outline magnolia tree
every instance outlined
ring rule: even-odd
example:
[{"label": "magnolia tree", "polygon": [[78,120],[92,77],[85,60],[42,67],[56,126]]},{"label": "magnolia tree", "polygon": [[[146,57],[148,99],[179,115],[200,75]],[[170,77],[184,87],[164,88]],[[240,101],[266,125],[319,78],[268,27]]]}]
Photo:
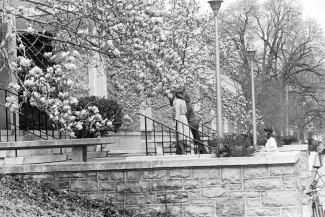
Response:
[{"label": "magnolia tree", "polygon": [[[131,113],[138,111],[140,103],[146,101],[148,106],[153,105],[157,96],[161,96],[172,84],[180,84],[185,86],[187,91],[201,94],[193,94],[193,101],[199,101],[205,99],[210,101],[210,107],[214,107],[212,103],[215,95],[214,73],[211,69],[214,65],[214,54],[213,21],[212,16],[200,16],[197,3],[190,1],[176,0],[168,4],[158,1],[154,5],[146,4],[141,1],[122,0],[116,1],[110,0],[98,1],[94,0],[48,1],[37,2],[33,0],[24,0],[31,4],[14,8],[9,8],[5,11],[28,21],[26,31],[31,34],[47,37],[56,42],[56,50],[60,52],[49,58],[57,61],[56,68],[40,71],[30,62],[28,66],[21,66],[31,60],[20,58],[14,70],[19,73],[20,68],[29,71],[26,75],[27,85],[21,82],[19,86],[24,92],[24,97],[31,97],[33,104],[47,111],[61,129],[73,129],[78,126],[80,128],[79,120],[85,120],[80,117],[81,112],[74,113],[73,108],[75,101],[68,93],[74,83],[67,75],[72,70],[79,71],[71,65],[76,58],[75,52],[66,52],[74,49],[81,53],[88,53],[88,57],[103,62],[109,83],[110,94],[119,99],[125,109]],[[234,120],[238,123],[246,123],[250,116],[245,103],[241,103],[237,95],[223,93],[224,110],[228,119]],[[239,60],[235,45],[232,44],[230,39],[225,38],[220,41],[222,70],[225,74],[237,70]],[[97,109],[86,108],[88,116],[94,117],[90,125],[100,125],[105,123],[93,112]],[[47,36],[36,29],[41,27],[45,30],[50,29],[58,29],[57,34],[53,36]],[[11,99],[7,103],[14,109],[20,106]],[[62,105],[62,109],[53,108],[59,101]],[[61,74],[60,81],[52,76],[58,76],[57,69]],[[46,91],[57,91],[57,95],[51,92],[45,95]],[[37,85],[32,88],[27,82]],[[14,83],[12,87],[19,88]],[[228,112],[229,111],[238,111],[238,113]],[[72,117],[73,121],[66,117]],[[237,109],[233,109],[235,105]]]},{"label": "magnolia tree", "polygon": [[[72,81],[66,74],[71,73],[77,69],[77,67],[74,62],[79,56],[79,54],[76,50],[71,52],[64,52],[54,55],[51,53],[46,53],[45,56],[51,59],[51,61],[59,63],[60,64],[54,64],[53,67],[48,67],[44,70],[33,64],[31,60],[23,56],[19,56],[16,63],[13,62],[14,73],[25,76],[17,83],[10,83],[9,87],[13,88],[17,92],[22,91],[22,103],[27,101],[29,99],[31,105],[36,107],[46,112],[59,130],[70,132],[70,137],[75,137],[75,131],[85,129],[95,136],[98,136],[98,132],[106,127],[112,127],[112,120],[103,119],[96,106],[87,106],[81,110],[77,110],[76,107],[79,101],[71,94],[71,90],[78,88],[78,84]],[[17,111],[21,105],[17,101],[16,97],[8,97],[7,100],[6,106],[11,108],[12,111]]]}]

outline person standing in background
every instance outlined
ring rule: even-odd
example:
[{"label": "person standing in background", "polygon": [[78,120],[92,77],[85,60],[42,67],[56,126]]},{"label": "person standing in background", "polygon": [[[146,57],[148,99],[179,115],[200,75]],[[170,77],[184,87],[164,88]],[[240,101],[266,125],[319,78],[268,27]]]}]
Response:
[{"label": "person standing in background", "polygon": [[271,128],[266,128],[264,129],[267,139],[267,141],[265,146],[266,150],[266,152],[277,152],[277,144],[275,138],[273,136],[273,129]]},{"label": "person standing in background", "polygon": [[186,115],[187,119],[189,125],[194,139],[195,139],[194,143],[197,145],[198,149],[196,152],[198,151],[200,154],[204,154],[208,153],[204,145],[201,140],[198,129],[199,129],[199,123],[201,119],[196,115],[194,110],[192,106],[190,96],[185,91],[184,93],[184,99],[186,103],[187,111]]},{"label": "person standing in background", "polygon": [[190,143],[193,138],[186,116],[187,110],[186,103],[184,99],[183,88],[179,88],[174,90],[174,95],[175,97],[173,101],[173,113],[175,114],[176,128],[178,134],[178,138],[180,149],[181,147],[182,154],[186,154],[185,145],[185,144],[190,145],[192,144]]}]

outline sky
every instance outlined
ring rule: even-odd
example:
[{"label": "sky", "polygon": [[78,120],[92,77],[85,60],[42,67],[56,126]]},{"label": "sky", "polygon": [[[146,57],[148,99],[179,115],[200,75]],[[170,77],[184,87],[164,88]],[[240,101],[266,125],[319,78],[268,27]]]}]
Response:
[{"label": "sky", "polygon": [[[303,9],[304,11],[304,16],[307,17],[313,18],[320,24],[323,29],[325,35],[325,0],[301,0]],[[210,4],[209,6],[208,0],[198,0],[200,3],[202,12],[211,11]],[[224,0],[224,1],[221,6],[221,10],[225,8],[231,3],[238,1],[236,0]]]}]

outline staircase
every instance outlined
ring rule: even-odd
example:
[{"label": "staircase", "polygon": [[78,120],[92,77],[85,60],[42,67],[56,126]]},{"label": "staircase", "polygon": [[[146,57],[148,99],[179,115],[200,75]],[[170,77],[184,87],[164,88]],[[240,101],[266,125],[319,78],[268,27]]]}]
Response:
[{"label": "staircase", "polygon": [[191,127],[184,123],[174,120],[176,125],[175,128],[166,125],[140,113],[137,114],[144,118],[145,128],[142,143],[146,150],[146,156],[169,155],[175,155],[177,148],[178,144],[184,140],[194,145],[194,151],[188,144],[186,147],[186,154],[193,154],[198,153],[198,146],[199,144],[205,147],[208,151],[212,148],[208,146],[208,141],[213,140],[213,135],[215,135],[216,131],[206,126],[201,124],[200,128],[208,132],[198,131],[201,140],[195,140],[194,138],[190,138],[188,135],[177,132],[175,129],[177,129],[177,125],[180,124],[189,128]]}]

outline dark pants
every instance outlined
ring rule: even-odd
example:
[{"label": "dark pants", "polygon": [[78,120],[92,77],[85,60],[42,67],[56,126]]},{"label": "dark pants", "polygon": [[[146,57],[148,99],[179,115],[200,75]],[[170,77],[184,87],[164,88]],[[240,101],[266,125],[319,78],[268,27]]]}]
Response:
[{"label": "dark pants", "polygon": [[[196,141],[194,143],[196,147],[196,148],[194,151],[195,154],[199,154],[197,153],[203,154],[207,154],[208,152],[205,147],[202,143],[199,133],[198,129],[199,127],[199,123],[195,121],[195,122],[189,124],[193,137]],[[181,149],[179,145],[180,144],[176,144],[176,154],[180,155],[182,154]],[[181,140],[179,140],[178,143],[183,143],[185,149],[187,149],[187,144],[185,141]]]},{"label": "dark pants", "polygon": [[196,148],[195,153],[198,154],[196,153],[204,154],[208,153],[204,145],[203,146],[199,133],[198,128],[199,127],[195,128],[191,126],[191,131],[194,139],[198,141],[196,141],[194,142],[196,146]]}]

